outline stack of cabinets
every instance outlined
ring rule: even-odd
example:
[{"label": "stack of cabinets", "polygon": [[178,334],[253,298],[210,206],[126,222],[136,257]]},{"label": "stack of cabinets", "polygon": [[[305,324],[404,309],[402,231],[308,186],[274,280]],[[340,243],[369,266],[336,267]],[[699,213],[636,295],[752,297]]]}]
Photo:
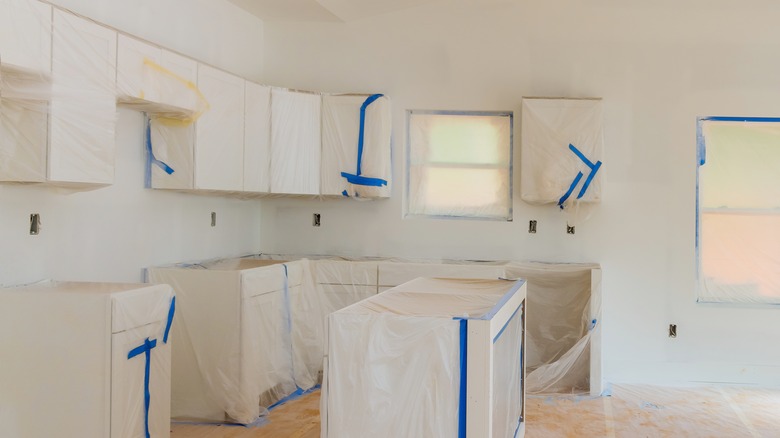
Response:
[{"label": "stack of cabinets", "polygon": [[[25,182],[50,182],[63,185],[111,184],[114,176],[114,129],[116,121],[115,92],[116,32],[68,13],[34,1],[4,0],[0,4],[4,13],[0,19],[0,42],[2,77],[13,79],[2,83],[4,88],[14,88],[16,96],[6,90],[2,95],[11,97],[0,104],[2,141],[0,151],[3,158],[0,168],[0,181]],[[41,79],[36,81],[25,79],[14,66]],[[13,25],[6,27],[2,20],[11,20]],[[7,68],[6,60],[13,67]]]},{"label": "stack of cabinets", "polygon": [[[148,381],[149,396],[148,426],[151,437],[168,437],[170,429],[170,343],[164,342],[173,296],[170,286],[164,285],[46,282],[22,287],[0,289],[0,329],[5,335],[0,338],[0,349],[3,353],[0,365],[0,436],[24,438],[53,437],[110,438],[145,437],[146,424],[144,393]],[[146,339],[155,344],[148,352],[128,357],[132,351],[145,346]]]},{"label": "stack of cabinets", "polygon": [[241,78],[202,64],[197,65],[197,87],[204,100],[207,109],[198,117],[194,124],[185,122],[179,123],[167,119],[155,118],[150,119],[150,142],[155,158],[164,162],[174,170],[170,175],[157,166],[151,168],[151,188],[236,192],[267,193],[269,184],[270,88],[249,82]]}]

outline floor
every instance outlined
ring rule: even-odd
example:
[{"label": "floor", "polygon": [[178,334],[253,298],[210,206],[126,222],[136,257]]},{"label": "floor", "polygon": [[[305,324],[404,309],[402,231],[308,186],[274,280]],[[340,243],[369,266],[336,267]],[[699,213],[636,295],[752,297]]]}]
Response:
[{"label": "floor", "polygon": [[[526,438],[569,437],[639,438],[646,437],[694,437],[733,438],[780,437],[780,390],[723,386],[719,387],[673,388],[646,386],[616,385],[611,388],[609,397],[531,397],[527,398]],[[252,428],[238,426],[172,425],[172,438],[319,438],[319,392],[315,392],[274,409],[263,426]]]}]

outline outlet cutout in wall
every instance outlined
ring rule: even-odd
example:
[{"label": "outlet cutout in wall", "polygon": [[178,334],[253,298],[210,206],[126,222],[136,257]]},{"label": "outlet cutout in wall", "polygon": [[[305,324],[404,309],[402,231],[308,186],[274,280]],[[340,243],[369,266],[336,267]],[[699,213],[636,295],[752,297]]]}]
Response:
[{"label": "outlet cutout in wall", "polygon": [[569,234],[575,234],[575,226],[571,226],[567,224],[566,229],[566,233]]},{"label": "outlet cutout in wall", "polygon": [[32,235],[38,235],[40,232],[41,226],[41,222],[40,215],[37,213],[32,213],[34,214],[30,214],[30,221],[29,234]]},{"label": "outlet cutout in wall", "polygon": [[216,224],[217,216],[216,212],[211,212],[211,227],[216,227]]},{"label": "outlet cutout in wall", "polygon": [[314,213],[313,216],[313,220],[312,225],[315,227],[320,227],[321,223],[321,215],[318,213]]},{"label": "outlet cutout in wall", "polygon": [[676,338],[677,336],[677,328],[676,324],[669,324],[668,335],[671,338]]},{"label": "outlet cutout in wall", "polygon": [[537,231],[537,221],[535,220],[530,220],[529,223],[528,233],[535,234]]}]

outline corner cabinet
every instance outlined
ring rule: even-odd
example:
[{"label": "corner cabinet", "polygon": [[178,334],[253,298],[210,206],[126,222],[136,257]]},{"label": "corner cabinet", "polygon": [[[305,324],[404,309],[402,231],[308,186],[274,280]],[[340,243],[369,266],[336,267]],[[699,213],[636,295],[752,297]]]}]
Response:
[{"label": "corner cabinet", "polygon": [[391,121],[390,100],[381,94],[367,95],[324,95],[322,106],[322,195],[346,196],[364,198],[386,198],[390,196],[391,164]]}]

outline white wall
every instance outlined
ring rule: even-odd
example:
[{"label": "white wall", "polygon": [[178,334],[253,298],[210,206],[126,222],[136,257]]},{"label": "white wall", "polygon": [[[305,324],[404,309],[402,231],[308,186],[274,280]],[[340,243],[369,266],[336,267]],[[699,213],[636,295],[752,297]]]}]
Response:
[{"label": "white wall", "polygon": [[[244,201],[144,189],[144,169],[143,116],[136,112],[121,108],[117,126],[116,183],[108,187],[77,193],[30,185],[0,185],[0,285],[26,283],[46,278],[93,281],[141,281],[143,267],[158,264],[238,254],[257,250],[260,246],[259,225],[261,209],[259,201]],[[116,1],[60,0],[58,4],[101,22],[204,61],[249,77],[260,78],[262,71],[262,23],[225,0],[132,1]],[[43,227],[39,236],[28,235],[30,213],[41,213]],[[217,212],[217,227],[210,227],[211,211]]]},{"label": "white wall", "polygon": [[[265,23],[265,83],[321,91],[382,92],[392,97],[394,106],[394,194],[391,200],[377,202],[281,200],[264,201],[261,239],[264,251],[356,255],[600,262],[604,269],[604,304],[605,376],[608,381],[661,382],[698,381],[749,382],[780,385],[780,319],[778,309],[696,305],[694,292],[695,124],[698,115],[780,116],[780,28],[776,24],[780,3],[765,1],[692,1],[624,2],[609,0],[578,2],[554,0],[544,2],[455,0],[349,23]],[[603,96],[605,104],[604,204],[573,235],[565,235],[565,218],[552,207],[532,207],[521,202],[515,189],[514,223],[402,219],[405,109],[514,110],[518,127],[521,96]],[[519,131],[515,131],[515,188],[519,180]],[[678,339],[666,337],[668,323],[678,324]],[[537,235],[526,233],[529,219],[539,220]],[[322,227],[311,227],[311,213],[322,213]]]}]

